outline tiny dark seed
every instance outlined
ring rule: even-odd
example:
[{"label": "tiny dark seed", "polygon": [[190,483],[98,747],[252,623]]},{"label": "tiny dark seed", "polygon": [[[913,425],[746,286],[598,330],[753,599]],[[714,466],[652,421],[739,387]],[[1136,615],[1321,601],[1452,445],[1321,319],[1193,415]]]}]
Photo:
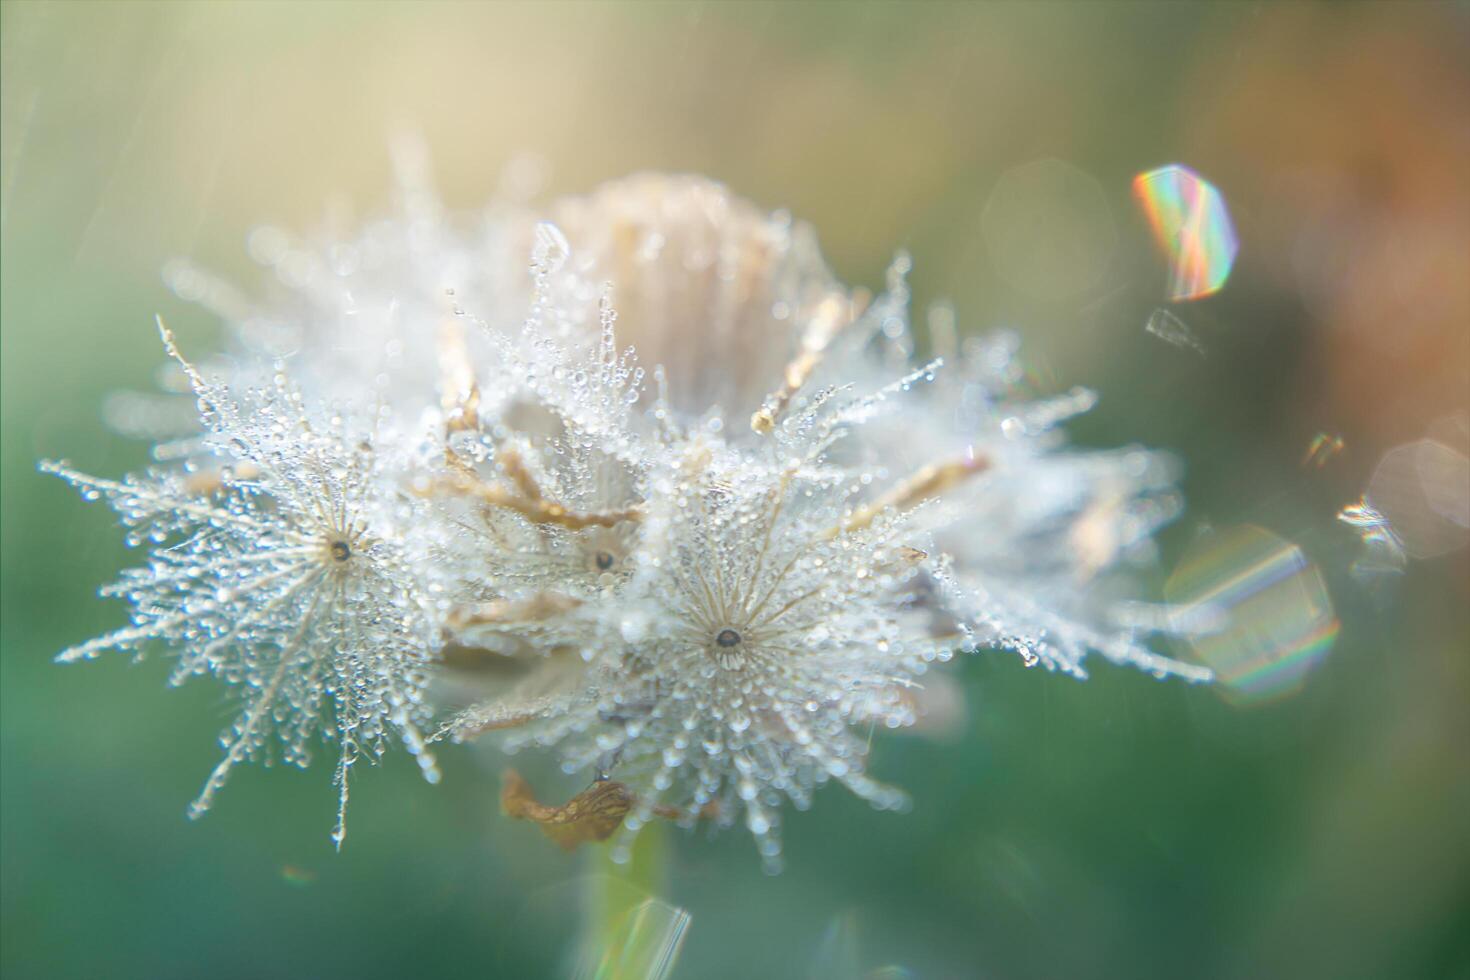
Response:
[{"label": "tiny dark seed", "polygon": [[717,634],[716,639],[716,644],[723,648],[730,648],[739,645],[742,641],[740,634],[732,629],[726,628]]},{"label": "tiny dark seed", "polygon": [[598,551],[593,558],[597,569],[601,571],[607,571],[611,569],[615,560],[612,554],[606,551]]},{"label": "tiny dark seed", "polygon": [[350,558],[352,553],[350,547],[346,541],[332,541],[329,548],[332,557],[335,561],[344,562]]}]

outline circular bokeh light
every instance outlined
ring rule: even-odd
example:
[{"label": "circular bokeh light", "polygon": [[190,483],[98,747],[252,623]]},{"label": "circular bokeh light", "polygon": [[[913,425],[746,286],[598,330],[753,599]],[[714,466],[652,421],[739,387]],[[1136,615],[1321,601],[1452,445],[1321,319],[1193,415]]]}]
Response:
[{"label": "circular bokeh light", "polygon": [[1023,164],[1005,172],[995,184],[981,217],[981,228],[990,259],[1003,278],[1014,288],[1035,298],[1069,299],[1090,289],[1101,280],[1111,261],[1116,242],[1116,226],[1100,183],[1089,174],[1064,161],[1049,158]]}]

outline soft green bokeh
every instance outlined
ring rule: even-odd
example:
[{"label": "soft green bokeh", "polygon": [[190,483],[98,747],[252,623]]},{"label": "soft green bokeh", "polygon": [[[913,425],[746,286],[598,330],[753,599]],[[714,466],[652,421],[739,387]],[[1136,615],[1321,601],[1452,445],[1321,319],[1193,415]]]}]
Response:
[{"label": "soft green bokeh", "polygon": [[[593,863],[561,854],[531,827],[498,816],[498,759],[492,751],[445,751],[443,785],[425,786],[402,755],[357,779],[344,852],[329,847],[334,795],[327,770],[241,769],[206,819],[191,825],[183,811],[212,765],[229,706],[208,680],[166,691],[160,662],[53,666],[55,651],[121,623],[124,610],[93,595],[130,557],[106,512],[34,470],[38,457],[67,457],[88,471],[116,475],[143,461],[146,449],[105,432],[97,408],[109,389],[147,389],[161,357],[151,319],[163,312],[191,351],[208,351],[219,325],[166,292],[158,269],[184,254],[254,290],[243,237],[257,221],[312,228],[327,214],[368,215],[387,206],[389,136],[404,125],[426,136],[445,197],[458,208],[480,203],[513,153],[540,152],[559,194],[640,168],[701,171],[815,224],[834,268],[849,282],[876,284],[894,248],[912,251],[918,302],[952,298],[966,331],[1019,327],[1038,391],[1096,386],[1102,407],[1072,428],[1084,443],[1162,445],[1184,459],[1190,511],[1163,539],[1165,570],[1203,524],[1256,523],[1293,540],[1323,569],[1344,626],[1336,648],[1297,697],[1248,711],[1212,693],[1099,665],[1086,685],[1024,669],[1013,656],[985,655],[957,664],[970,723],[956,740],[878,736],[873,769],[913,791],[911,814],[881,814],[833,789],[787,822],[788,871],[767,879],[745,834],[668,836],[666,900],[693,916],[674,977],[826,977],[898,963],[918,977],[1470,977],[1470,622],[1466,552],[1411,566],[1394,595],[1377,605],[1346,575],[1355,540],[1331,515],[1359,493],[1377,455],[1465,402],[1465,276],[1382,313],[1390,348],[1356,348],[1342,308],[1304,299],[1293,275],[1331,242],[1289,238],[1299,213],[1278,206],[1348,185],[1392,219],[1445,187],[1446,256],[1465,246],[1466,19],[1463,8],[1402,5],[623,5],[4,3],[0,10],[3,63],[3,478],[3,647],[0,651],[0,973],[11,978],[566,976]],[[1141,329],[1167,284],[1128,188],[1133,173],[1177,159],[1215,180],[1233,209],[1243,245],[1233,278],[1219,296],[1174,310],[1199,332],[1209,356],[1169,347]],[[1027,253],[998,262],[981,217],[1003,173],[1052,156],[1093,179],[1112,229],[1082,228],[1086,242],[1113,243],[1098,280],[1054,266],[1055,293],[1033,288],[1070,243],[1027,234]],[[1350,450],[1321,470],[1299,465],[1304,446],[1323,428],[1344,434]]]}]

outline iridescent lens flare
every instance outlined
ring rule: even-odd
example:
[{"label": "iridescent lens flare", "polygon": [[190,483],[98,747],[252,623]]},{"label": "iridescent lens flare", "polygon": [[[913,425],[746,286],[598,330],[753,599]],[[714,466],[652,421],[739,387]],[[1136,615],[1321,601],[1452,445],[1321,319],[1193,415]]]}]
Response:
[{"label": "iridescent lens flare", "polygon": [[1344,506],[1337,516],[1339,521],[1354,529],[1362,540],[1363,546],[1359,555],[1350,566],[1351,575],[1361,584],[1372,587],[1385,579],[1402,573],[1407,563],[1407,556],[1403,546],[1387,518],[1375,508],[1366,496],[1353,503]]},{"label": "iridescent lens flare", "polygon": [[1243,525],[1204,537],[1185,557],[1165,584],[1171,619],[1199,659],[1214,670],[1227,698],[1237,703],[1256,703],[1292,693],[1300,687],[1307,673],[1327,655],[1338,633],[1338,622],[1319,571],[1293,543],[1258,527]]},{"label": "iridescent lens flare", "polygon": [[611,931],[604,946],[591,961],[583,963],[574,976],[579,980],[665,980],[674,969],[691,919],[688,911],[650,897],[630,911]]},{"label": "iridescent lens flare", "polygon": [[1197,299],[1213,294],[1222,288],[1229,275],[1238,250],[1238,243],[1223,197],[1214,186],[1183,165],[1173,164],[1139,174],[1134,180],[1134,192],[1144,209],[1156,240],[1169,259],[1171,269],[1169,297],[1176,301]]}]

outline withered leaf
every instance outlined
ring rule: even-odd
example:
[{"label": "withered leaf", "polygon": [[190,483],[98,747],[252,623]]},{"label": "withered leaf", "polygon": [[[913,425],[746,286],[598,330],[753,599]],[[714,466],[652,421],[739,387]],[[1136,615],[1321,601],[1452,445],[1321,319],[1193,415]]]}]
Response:
[{"label": "withered leaf", "polygon": [[535,822],[545,835],[566,851],[571,852],[584,842],[606,840],[621,823],[634,802],[634,796],[623,783],[609,780],[597,782],[561,806],[546,805],[537,801],[527,781],[513,768],[504,772],[501,799],[502,808],[506,815]]}]

